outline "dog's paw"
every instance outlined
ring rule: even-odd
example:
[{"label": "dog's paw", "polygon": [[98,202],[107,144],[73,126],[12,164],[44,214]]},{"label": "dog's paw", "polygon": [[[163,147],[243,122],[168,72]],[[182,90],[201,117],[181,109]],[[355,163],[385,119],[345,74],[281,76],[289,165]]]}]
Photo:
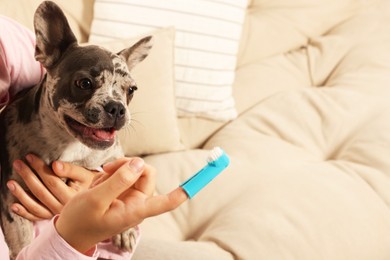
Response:
[{"label": "dog's paw", "polygon": [[131,228],[119,234],[115,235],[112,239],[114,245],[123,250],[131,252],[133,251],[136,245],[138,234],[138,233],[137,229],[133,228]]}]

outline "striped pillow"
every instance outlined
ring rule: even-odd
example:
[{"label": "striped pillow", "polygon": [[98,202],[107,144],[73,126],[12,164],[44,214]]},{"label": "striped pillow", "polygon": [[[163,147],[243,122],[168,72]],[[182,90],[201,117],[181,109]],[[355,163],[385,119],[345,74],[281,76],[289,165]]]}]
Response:
[{"label": "striped pillow", "polygon": [[95,0],[94,17],[91,30],[90,41],[95,43],[144,34],[161,27],[174,26],[176,30],[175,51],[176,107],[179,116],[198,116],[216,120],[226,121],[235,118],[237,114],[232,93],[232,86],[234,79],[238,48],[247,5],[247,0],[135,0]]}]

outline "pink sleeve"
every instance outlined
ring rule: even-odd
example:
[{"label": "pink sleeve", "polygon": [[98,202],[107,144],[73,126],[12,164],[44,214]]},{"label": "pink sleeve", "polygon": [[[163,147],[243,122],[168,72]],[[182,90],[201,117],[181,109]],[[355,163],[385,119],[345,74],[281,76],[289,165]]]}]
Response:
[{"label": "pink sleeve", "polygon": [[22,89],[37,84],[42,78],[44,74],[44,70],[40,63],[36,61],[34,57],[35,43],[35,36],[29,29],[9,18],[0,15],[0,107],[6,104],[12,96]]},{"label": "pink sleeve", "polygon": [[[121,251],[110,242],[103,242],[98,244],[94,252],[90,252],[94,256],[90,257],[80,253],[74,249],[64,240],[60,237],[55,228],[54,223],[55,219],[48,221],[43,221],[36,225],[35,226],[35,232],[37,236],[30,245],[23,249],[18,255],[17,260],[30,259],[46,259],[57,260],[64,259],[87,260],[96,259],[99,257],[104,259],[121,260],[130,260],[133,254],[128,252]],[[8,260],[9,258],[8,248],[4,240],[3,234],[0,228],[0,260]],[[138,235],[137,245],[139,241],[140,235]],[[138,232],[140,228],[136,227]]]},{"label": "pink sleeve", "polygon": [[96,248],[95,249],[90,256],[85,255],[72,248],[57,232],[55,228],[54,224],[56,217],[49,222],[39,234],[32,242],[29,246],[25,247],[18,255],[17,260],[32,259],[45,259],[60,260],[65,259],[84,260],[88,260],[97,259],[98,255]]},{"label": "pink sleeve", "polygon": [[[97,243],[97,248],[96,252],[99,257],[100,258],[114,260],[130,260],[133,254],[129,252],[120,250],[120,249],[112,244],[110,240],[106,242],[102,242],[98,244]],[[45,220],[44,221],[40,221],[35,223],[34,226],[35,236],[40,237],[43,233],[47,232],[47,228],[53,227],[55,231],[53,221]],[[140,230],[138,226],[137,225],[136,229],[138,233],[136,244],[137,245],[138,245],[140,237]],[[71,249],[74,251],[59,235],[55,232],[58,237]],[[34,259],[36,258],[32,258],[30,259]],[[58,258],[53,258],[56,259]],[[80,258],[75,258],[78,259]]]},{"label": "pink sleeve", "polygon": [[9,251],[7,246],[5,242],[4,236],[1,229],[0,230],[0,259],[8,260],[9,258]]}]

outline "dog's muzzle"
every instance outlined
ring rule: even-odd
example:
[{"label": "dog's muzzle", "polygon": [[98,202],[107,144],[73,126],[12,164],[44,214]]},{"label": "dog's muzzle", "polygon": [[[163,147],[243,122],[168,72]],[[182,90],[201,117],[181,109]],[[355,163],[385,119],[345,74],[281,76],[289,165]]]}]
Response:
[{"label": "dog's muzzle", "polygon": [[112,127],[116,130],[120,129],[125,125],[126,117],[126,109],[121,103],[113,101],[109,101],[103,108],[103,109],[95,107],[91,108],[86,111],[85,116],[86,120],[91,124],[96,124],[100,123],[108,127]]},{"label": "dog's muzzle", "polygon": [[111,101],[105,105],[104,108],[108,116],[109,117],[116,122],[118,122],[123,121],[126,113],[126,109],[121,103],[113,101]]},{"label": "dog's muzzle", "polygon": [[120,102],[111,101],[101,108],[94,107],[86,111],[85,116],[85,121],[86,123],[78,121],[69,116],[65,116],[65,121],[71,133],[84,144],[91,148],[98,149],[105,149],[113,145],[115,141],[116,131],[122,128],[126,122],[126,108]]}]

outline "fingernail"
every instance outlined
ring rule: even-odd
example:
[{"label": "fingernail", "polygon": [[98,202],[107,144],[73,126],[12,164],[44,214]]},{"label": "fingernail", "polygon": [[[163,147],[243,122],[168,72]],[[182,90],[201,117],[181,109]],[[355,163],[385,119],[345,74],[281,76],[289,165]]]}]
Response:
[{"label": "fingernail", "polygon": [[136,173],[140,172],[143,169],[144,165],[144,160],[141,159],[141,158],[135,157],[137,158],[133,158],[129,163],[129,165],[135,172]]},{"label": "fingernail", "polygon": [[15,186],[10,182],[6,182],[8,183],[6,184],[9,190],[14,191],[15,190]]},{"label": "fingernail", "polygon": [[64,168],[64,164],[62,162],[56,161],[54,163],[57,170],[62,171]]},{"label": "fingernail", "polygon": [[14,205],[12,205],[11,208],[12,211],[16,213],[19,211],[18,207]]},{"label": "fingernail", "polygon": [[31,154],[28,154],[26,157],[26,159],[30,164],[33,163],[34,158],[33,157]]},{"label": "fingernail", "polygon": [[22,165],[21,161],[16,160],[15,162],[14,160],[13,167],[16,169],[14,170],[20,171],[22,169]]}]

